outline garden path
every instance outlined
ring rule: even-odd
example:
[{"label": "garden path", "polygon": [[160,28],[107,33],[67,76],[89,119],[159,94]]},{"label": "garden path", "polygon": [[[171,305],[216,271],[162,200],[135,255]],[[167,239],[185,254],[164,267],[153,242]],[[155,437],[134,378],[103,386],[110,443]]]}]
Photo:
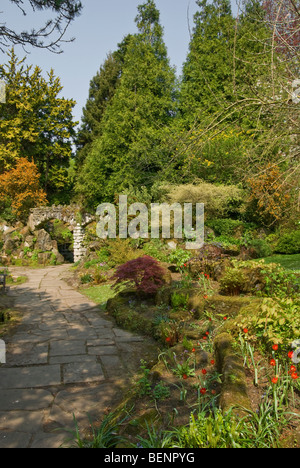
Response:
[{"label": "garden path", "polygon": [[111,406],[120,400],[130,384],[130,379],[140,364],[140,358],[149,352],[153,352],[153,343],[149,341],[149,349],[146,339],[120,329],[91,301],[68,285],[63,279],[68,273],[70,266],[64,265],[42,269],[10,268],[13,275],[26,275],[29,282],[11,289],[9,293],[15,309],[21,312],[22,318],[12,334],[4,338],[6,345],[6,364],[0,365],[0,448],[59,448],[71,435],[66,431],[75,429],[73,414],[81,429],[89,425],[89,417],[94,422],[102,418]]}]

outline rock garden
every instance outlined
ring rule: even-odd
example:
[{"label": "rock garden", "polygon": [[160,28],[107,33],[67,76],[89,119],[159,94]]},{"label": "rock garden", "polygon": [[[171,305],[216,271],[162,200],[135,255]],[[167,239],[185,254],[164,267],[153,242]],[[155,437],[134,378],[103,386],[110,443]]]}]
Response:
[{"label": "rock garden", "polygon": [[28,225],[20,222],[13,226],[7,226],[3,223],[0,227],[0,263],[5,266],[13,265],[16,266],[28,266],[33,267],[62,264],[66,260],[72,260],[72,251],[70,250],[73,240],[73,236],[72,232],[66,224],[58,220],[53,220],[44,222],[39,228],[32,228]]},{"label": "rock garden", "polygon": [[[156,357],[149,360],[142,354],[131,380],[130,388],[102,420],[94,422],[93,431],[80,432],[74,424],[76,446],[91,447],[214,448],[231,448],[300,447],[300,373],[299,254],[274,256],[279,250],[275,245],[286,240],[261,239],[261,234],[251,232],[252,241],[247,240],[247,229],[230,220],[232,237],[225,228],[230,221],[225,219],[222,230],[216,223],[208,223],[205,233],[205,245],[198,251],[189,251],[176,239],[167,240],[117,239],[100,240],[96,234],[96,223],[91,223],[86,227],[83,243],[86,256],[70,266],[66,281],[95,303],[100,305],[101,315],[112,320],[118,327],[155,341],[157,350]],[[60,253],[62,244],[72,248],[73,237],[72,228],[61,220],[46,221],[36,229],[20,223],[12,227],[2,227],[1,273],[7,273],[7,285],[26,283],[26,276],[15,277],[8,272],[11,265],[40,268],[65,262],[68,258]],[[11,308],[8,297],[1,294],[0,318],[2,334],[18,320],[18,313]]]},{"label": "rock garden", "polygon": [[140,367],[128,393],[101,426],[95,426],[93,434],[77,434],[77,442],[85,446],[100,445],[99,436],[105,426],[109,434],[118,433],[118,439],[111,438],[112,446],[126,447],[237,448],[300,447],[300,441],[300,357],[299,272],[283,268],[277,263],[270,263],[263,259],[253,259],[253,250],[233,247],[223,248],[218,242],[207,242],[200,251],[188,252],[180,244],[173,250],[161,241],[139,242],[131,240],[100,241],[93,243],[90,238],[89,257],[73,267],[73,274],[69,281],[90,298],[102,305],[103,313],[114,318],[118,326],[157,340],[157,360],[148,362],[141,356]]}]

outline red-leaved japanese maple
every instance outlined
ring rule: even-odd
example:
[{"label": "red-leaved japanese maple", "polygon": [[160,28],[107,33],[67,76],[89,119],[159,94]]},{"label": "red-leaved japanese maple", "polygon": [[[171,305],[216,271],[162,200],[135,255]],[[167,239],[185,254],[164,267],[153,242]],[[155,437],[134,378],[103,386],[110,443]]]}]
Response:
[{"label": "red-leaved japanese maple", "polygon": [[165,275],[165,271],[158,261],[149,256],[143,256],[136,259],[129,261],[118,267],[113,277],[116,281],[114,287],[118,289],[122,285],[135,286],[137,292],[148,294],[155,294],[165,283],[164,277]]}]

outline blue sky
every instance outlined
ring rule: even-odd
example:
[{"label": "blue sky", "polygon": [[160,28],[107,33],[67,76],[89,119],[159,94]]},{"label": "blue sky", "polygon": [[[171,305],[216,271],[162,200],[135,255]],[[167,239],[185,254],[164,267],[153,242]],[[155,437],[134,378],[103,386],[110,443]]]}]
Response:
[{"label": "blue sky", "polygon": [[[137,6],[145,0],[82,0],[84,8],[81,16],[77,18],[67,32],[67,38],[75,37],[75,42],[63,44],[64,53],[58,56],[46,50],[38,50],[28,49],[29,55],[19,46],[15,48],[18,57],[22,58],[27,55],[27,64],[39,65],[45,73],[53,68],[56,76],[60,77],[63,88],[62,95],[66,98],[71,98],[77,101],[73,114],[76,120],[80,121],[82,114],[82,109],[85,105],[88,95],[90,81],[104,61],[108,53],[115,50],[118,44],[127,33],[136,33],[136,26],[134,20],[137,14]],[[164,39],[167,46],[171,64],[176,67],[178,76],[180,74],[182,65],[186,58],[190,39],[189,28],[193,29],[193,16],[197,9],[195,0],[156,0],[156,4],[161,14],[161,23],[164,28]],[[0,22],[6,22],[8,27],[16,30],[29,29],[42,23],[48,17],[39,14],[23,16],[21,12],[7,0],[1,0]],[[6,55],[0,52],[1,63],[6,63]],[[231,1],[235,6],[235,0]]]}]

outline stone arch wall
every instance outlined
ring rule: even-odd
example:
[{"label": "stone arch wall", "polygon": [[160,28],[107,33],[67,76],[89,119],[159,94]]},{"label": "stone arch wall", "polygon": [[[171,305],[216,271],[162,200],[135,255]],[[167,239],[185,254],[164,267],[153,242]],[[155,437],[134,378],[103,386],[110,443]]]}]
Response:
[{"label": "stone arch wall", "polygon": [[90,223],[95,220],[95,217],[87,213],[84,214],[80,213],[79,208],[75,206],[53,206],[51,207],[47,207],[33,208],[30,212],[28,223],[29,228],[34,231],[42,224],[53,219],[57,219],[69,225],[73,228],[74,246],[74,262],[78,261],[85,256],[86,250],[83,245],[83,241],[85,233],[85,227]]}]

